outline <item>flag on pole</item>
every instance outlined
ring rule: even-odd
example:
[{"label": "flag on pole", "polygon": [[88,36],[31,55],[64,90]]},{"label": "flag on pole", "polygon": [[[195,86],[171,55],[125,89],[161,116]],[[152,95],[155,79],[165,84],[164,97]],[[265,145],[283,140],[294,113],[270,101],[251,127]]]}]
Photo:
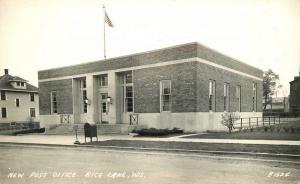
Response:
[{"label": "flag on pole", "polygon": [[109,26],[110,27],[114,27],[112,22],[108,16],[105,10],[104,9],[105,13],[104,11],[105,16],[104,17],[105,21]]}]

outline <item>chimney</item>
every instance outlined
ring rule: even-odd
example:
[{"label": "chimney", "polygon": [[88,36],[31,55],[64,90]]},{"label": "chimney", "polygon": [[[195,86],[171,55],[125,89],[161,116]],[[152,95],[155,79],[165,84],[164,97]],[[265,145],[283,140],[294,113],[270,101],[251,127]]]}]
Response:
[{"label": "chimney", "polygon": [[9,73],[8,69],[4,69],[4,74],[6,75],[10,74]]}]

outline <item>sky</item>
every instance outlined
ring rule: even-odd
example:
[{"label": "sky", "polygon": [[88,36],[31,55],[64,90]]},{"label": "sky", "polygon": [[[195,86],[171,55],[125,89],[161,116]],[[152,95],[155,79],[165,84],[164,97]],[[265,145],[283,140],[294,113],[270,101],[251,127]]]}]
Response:
[{"label": "sky", "polygon": [[103,59],[103,9],[101,5],[105,4],[107,13],[114,25],[114,28],[106,27],[107,58],[131,54],[191,42],[198,42],[245,63],[264,70],[272,69],[275,73],[279,74],[280,82],[284,87],[278,92],[278,96],[287,96],[289,92],[289,82],[293,80],[294,76],[298,76],[300,71],[300,0],[294,0],[199,0],[104,0],[0,0],[0,75],[4,74],[3,69],[8,68],[11,75],[16,75],[26,79],[32,84],[38,86],[37,72],[41,70],[95,61]]}]

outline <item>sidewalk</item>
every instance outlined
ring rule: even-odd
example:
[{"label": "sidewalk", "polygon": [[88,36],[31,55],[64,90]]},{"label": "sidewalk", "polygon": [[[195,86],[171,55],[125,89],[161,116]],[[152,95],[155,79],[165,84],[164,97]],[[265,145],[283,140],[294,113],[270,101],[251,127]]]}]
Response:
[{"label": "sidewalk", "polygon": [[[296,141],[274,140],[253,140],[231,139],[194,139],[182,138],[183,136],[172,137],[164,138],[140,137],[134,137],[130,135],[98,135],[98,141],[117,140],[130,140],[151,141],[174,142],[178,142],[211,143],[225,143],[244,144],[248,144],[271,145],[293,145],[298,146],[300,145],[300,141]],[[11,136],[4,135],[0,135],[0,142],[11,143],[25,143],[38,144],[61,145],[74,145],[75,137],[74,135],[54,135],[32,134],[25,135]],[[84,138],[81,134],[78,138],[81,143],[84,143]],[[91,141],[87,137],[87,142]],[[96,141],[96,138],[93,138],[93,141]]]}]

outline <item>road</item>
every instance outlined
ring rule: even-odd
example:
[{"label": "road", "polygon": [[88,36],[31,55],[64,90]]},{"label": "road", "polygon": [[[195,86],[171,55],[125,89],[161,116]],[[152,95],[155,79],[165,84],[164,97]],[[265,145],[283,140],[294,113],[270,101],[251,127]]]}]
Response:
[{"label": "road", "polygon": [[177,153],[147,152],[105,150],[90,148],[78,148],[45,146],[0,145],[0,184],[11,183],[141,183],[156,184],[169,183],[174,184],[185,183],[211,183],[246,184],[251,183],[300,184],[300,162],[288,161],[265,160],[262,158],[250,158],[250,159],[234,156],[223,156],[203,155],[183,154]]}]

